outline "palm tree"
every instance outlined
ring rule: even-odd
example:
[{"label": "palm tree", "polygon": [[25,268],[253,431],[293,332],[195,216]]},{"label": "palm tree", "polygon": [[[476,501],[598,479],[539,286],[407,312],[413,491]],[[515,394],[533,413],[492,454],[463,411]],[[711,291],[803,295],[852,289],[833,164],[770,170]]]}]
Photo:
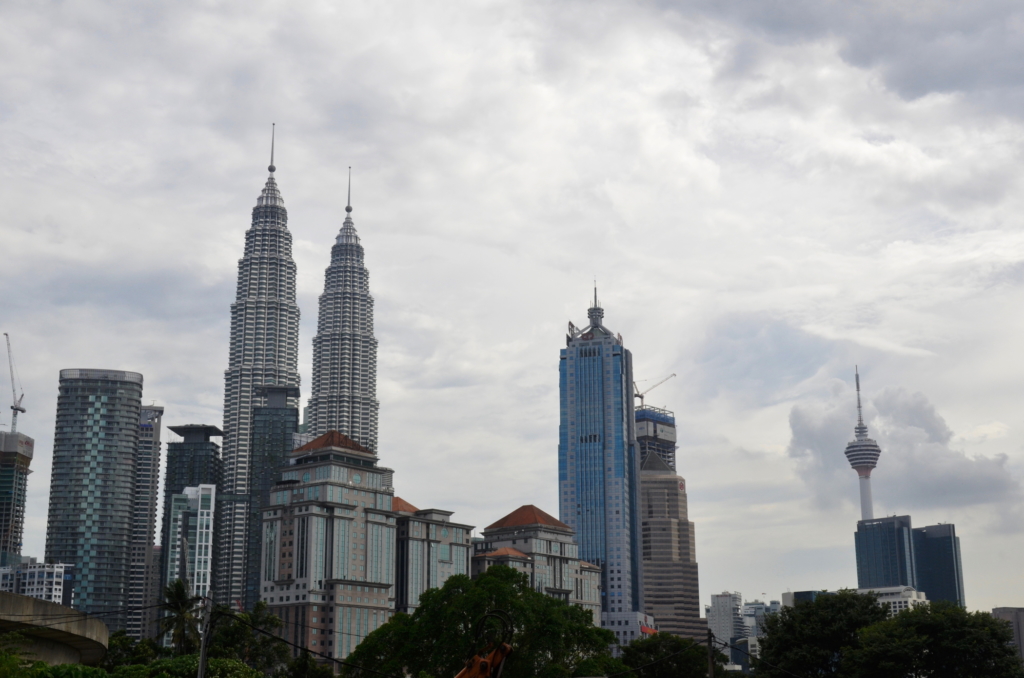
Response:
[{"label": "palm tree", "polygon": [[199,645],[200,638],[199,627],[200,621],[198,613],[201,597],[193,595],[189,592],[189,588],[183,580],[177,579],[165,587],[163,595],[164,599],[161,606],[167,615],[160,620],[160,628],[161,634],[170,633],[173,647],[176,655],[190,654],[195,652]]}]

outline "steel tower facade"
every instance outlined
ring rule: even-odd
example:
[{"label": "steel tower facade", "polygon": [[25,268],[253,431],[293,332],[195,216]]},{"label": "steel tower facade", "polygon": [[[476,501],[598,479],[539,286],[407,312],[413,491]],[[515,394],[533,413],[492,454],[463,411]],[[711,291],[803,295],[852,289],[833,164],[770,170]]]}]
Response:
[{"label": "steel tower facade", "polygon": [[[233,495],[247,495],[252,481],[250,451],[253,408],[265,406],[265,397],[256,393],[258,388],[268,385],[299,387],[298,358],[299,309],[296,303],[296,266],[292,257],[292,239],[287,227],[287,212],[275,179],[272,149],[270,174],[253,210],[250,229],[246,232],[244,256],[239,260],[236,299],[231,308],[229,366],[225,373],[225,388],[223,429],[224,489]],[[213,594],[218,601],[239,607],[244,597],[248,512],[244,503],[227,503],[222,510],[218,570],[215,574]],[[293,398],[289,404],[297,407],[299,398]]]},{"label": "steel tower facade", "polygon": [[376,370],[377,342],[373,333],[373,299],[369,291],[369,274],[364,264],[364,253],[352,219],[351,194],[349,190],[349,203],[346,208],[346,217],[331,252],[331,262],[325,273],[325,289],[319,300],[318,330],[313,342],[313,369],[307,421],[307,434],[318,436],[332,430],[340,432],[375,453],[377,448],[378,411],[379,403],[376,397]]}]

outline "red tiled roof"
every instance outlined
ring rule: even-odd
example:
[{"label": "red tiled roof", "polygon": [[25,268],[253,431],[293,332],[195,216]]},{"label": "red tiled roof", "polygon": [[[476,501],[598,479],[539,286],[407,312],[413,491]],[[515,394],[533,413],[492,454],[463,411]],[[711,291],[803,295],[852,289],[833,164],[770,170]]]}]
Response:
[{"label": "red tiled roof", "polygon": [[420,510],[408,502],[399,497],[395,496],[392,501],[392,510],[398,512],[414,513]]},{"label": "red tiled roof", "polygon": [[369,450],[350,438],[336,431],[332,430],[318,437],[293,451],[293,452],[317,450],[332,447],[348,449],[361,452],[368,454],[373,454]]},{"label": "red tiled roof", "polygon": [[572,529],[565,524],[533,505],[524,505],[512,512],[493,524],[488,526],[486,530],[508,527],[522,526],[538,524],[546,525],[566,529]]},{"label": "red tiled roof", "polygon": [[511,547],[503,547],[494,551],[482,554],[476,557],[490,557],[495,556],[497,557],[504,556],[516,558],[528,559],[531,557]]}]

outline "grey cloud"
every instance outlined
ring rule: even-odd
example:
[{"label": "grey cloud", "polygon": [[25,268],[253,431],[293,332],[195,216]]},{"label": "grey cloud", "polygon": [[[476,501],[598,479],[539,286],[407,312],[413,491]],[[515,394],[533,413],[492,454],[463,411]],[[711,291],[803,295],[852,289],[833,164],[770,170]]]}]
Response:
[{"label": "grey cloud", "polygon": [[[882,449],[882,455],[872,476],[875,503],[897,513],[917,509],[961,509],[972,506],[993,505],[1004,511],[1018,511],[1023,498],[1020,480],[1012,476],[1006,455],[970,455],[951,446],[953,432],[924,395],[890,385],[872,397],[864,397],[865,420],[871,437],[877,440]],[[848,385],[835,382],[831,395],[816,402],[794,405],[790,415],[791,439],[787,453],[796,461],[799,474],[812,491],[818,505],[831,508],[846,505],[856,496],[856,477],[842,453],[852,437],[852,427],[856,420],[855,397]]]}]

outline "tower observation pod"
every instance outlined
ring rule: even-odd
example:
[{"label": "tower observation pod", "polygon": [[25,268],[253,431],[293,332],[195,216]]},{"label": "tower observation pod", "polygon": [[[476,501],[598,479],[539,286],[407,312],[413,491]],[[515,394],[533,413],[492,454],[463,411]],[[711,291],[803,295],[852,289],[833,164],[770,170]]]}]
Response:
[{"label": "tower observation pod", "polygon": [[858,420],[855,430],[855,439],[846,446],[845,454],[852,468],[858,473],[859,479],[862,520],[873,520],[873,505],[870,481],[871,472],[876,467],[881,451],[876,441],[867,437],[868,430],[863,420],[860,392],[859,371],[855,369],[855,373],[857,396]]}]

